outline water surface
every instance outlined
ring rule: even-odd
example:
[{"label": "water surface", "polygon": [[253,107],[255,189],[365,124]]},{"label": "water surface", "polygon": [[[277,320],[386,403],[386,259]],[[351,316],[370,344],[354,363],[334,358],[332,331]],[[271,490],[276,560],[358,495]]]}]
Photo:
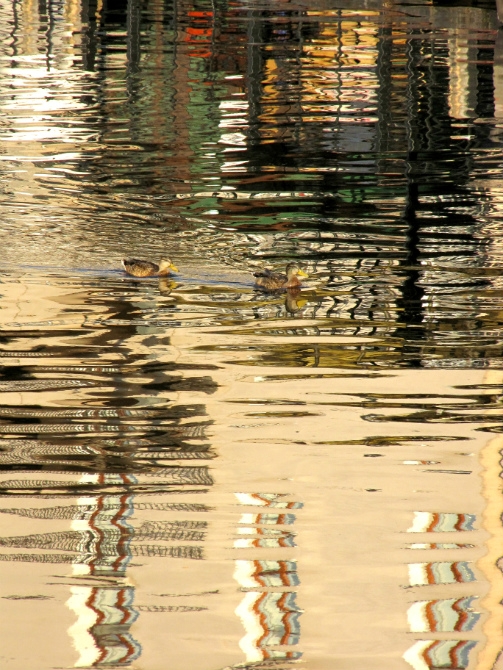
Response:
[{"label": "water surface", "polygon": [[[36,4],[25,0],[0,7],[0,340],[0,508],[2,669],[104,668],[217,670],[232,668],[414,670],[497,669],[502,661],[501,389],[503,382],[502,194],[503,42],[492,3],[456,7],[422,2],[274,2],[64,1]],[[294,259],[310,274],[298,292],[263,293],[253,286],[253,272],[265,266],[281,270]],[[168,278],[131,278],[120,268],[122,256],[154,259],[169,255],[181,271]]]}]

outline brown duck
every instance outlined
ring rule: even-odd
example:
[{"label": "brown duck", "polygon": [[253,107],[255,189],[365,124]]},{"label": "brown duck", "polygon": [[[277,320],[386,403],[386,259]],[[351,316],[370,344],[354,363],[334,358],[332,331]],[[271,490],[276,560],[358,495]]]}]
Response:
[{"label": "brown duck", "polygon": [[133,258],[122,259],[122,264],[126,272],[131,275],[138,277],[157,276],[166,276],[170,274],[170,270],[177,272],[179,271],[170,259],[161,259],[158,265],[149,261],[141,260]]},{"label": "brown duck", "polygon": [[299,265],[295,262],[291,262],[286,267],[286,274],[272,272],[271,270],[267,269],[254,273],[256,286],[262,289],[271,291],[276,290],[293,288],[302,286],[298,276],[307,277],[308,275],[300,269]]}]

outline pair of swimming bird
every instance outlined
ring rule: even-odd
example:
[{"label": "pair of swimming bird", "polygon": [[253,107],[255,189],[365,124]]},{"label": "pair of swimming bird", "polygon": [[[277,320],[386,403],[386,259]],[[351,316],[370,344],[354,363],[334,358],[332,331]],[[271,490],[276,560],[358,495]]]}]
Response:
[{"label": "pair of swimming bird", "polygon": [[[262,289],[269,290],[288,289],[300,287],[301,283],[298,276],[306,277],[308,276],[299,266],[297,262],[291,262],[286,267],[286,274],[272,272],[271,270],[265,269],[254,273],[255,281],[255,285]],[[170,259],[161,259],[159,265],[151,262],[132,258],[126,258],[121,261],[127,273],[137,277],[158,276],[165,276],[169,275],[171,270],[176,272],[178,271]]]}]

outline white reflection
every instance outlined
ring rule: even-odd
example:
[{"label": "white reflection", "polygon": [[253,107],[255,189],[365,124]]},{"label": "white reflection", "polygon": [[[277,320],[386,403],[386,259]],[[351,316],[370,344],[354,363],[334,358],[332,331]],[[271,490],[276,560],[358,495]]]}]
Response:
[{"label": "white reflection", "polygon": [[77,616],[77,620],[73,625],[69,627],[68,632],[73,641],[75,647],[81,656],[75,664],[75,667],[84,667],[94,665],[99,659],[100,651],[95,643],[95,640],[89,631],[96,622],[98,613],[92,610],[87,604],[92,594],[92,587],[79,587],[75,586],[70,588],[72,594],[66,604]]},{"label": "white reflection", "polygon": [[419,640],[403,654],[404,660],[408,662],[415,670],[430,670],[429,664],[427,664],[422,656],[427,649],[430,645],[432,641]]},{"label": "white reflection", "polygon": [[[247,662],[257,662],[263,660],[263,652],[258,646],[258,642],[263,635],[264,631],[258,614],[255,610],[256,602],[263,594],[259,592],[247,592],[243,597],[235,612],[241,621],[246,632],[245,636],[240,640],[239,645],[246,657]],[[243,561],[237,561],[237,563],[246,563]]]}]

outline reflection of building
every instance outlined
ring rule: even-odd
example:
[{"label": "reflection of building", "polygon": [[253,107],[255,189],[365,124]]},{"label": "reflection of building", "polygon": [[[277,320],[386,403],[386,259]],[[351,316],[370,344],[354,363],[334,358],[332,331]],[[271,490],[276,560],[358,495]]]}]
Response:
[{"label": "reflection of building", "polygon": [[[301,652],[291,648],[300,642],[300,624],[299,619],[301,612],[296,603],[296,588],[299,583],[296,560],[271,560],[267,559],[245,560],[235,560],[234,578],[238,583],[243,594],[241,601],[236,609],[236,613],[244,626],[246,633],[239,643],[246,656],[247,663],[259,662],[269,659],[293,660],[301,657]],[[295,515],[285,510],[299,509],[300,503],[284,501],[280,495],[259,493],[252,494],[235,493],[241,505],[264,508],[267,512],[253,512],[243,514],[239,522],[244,525],[238,528],[239,539],[235,540],[234,547],[243,549],[250,548],[274,549],[294,546],[292,534],[273,526],[292,525],[295,520]],[[252,535],[251,541],[243,541],[242,535]],[[258,534],[261,539],[254,539]]]},{"label": "reflection of building", "polygon": [[134,588],[130,587],[117,588],[105,587],[82,587],[76,586],[71,588],[72,594],[67,606],[74,611],[78,618],[77,622],[70,628],[69,632],[80,655],[75,667],[95,667],[102,668],[128,665],[141,655],[141,647],[129,630],[139,614],[133,609]]},{"label": "reflection of building", "polygon": [[[196,559],[202,558],[202,546],[191,543],[205,541],[206,521],[146,522],[135,528],[130,519],[135,512],[134,495],[103,495],[81,498],[75,506],[34,509],[1,509],[3,513],[43,519],[72,519],[71,530],[57,533],[0,538],[0,546],[7,548],[39,549],[66,552],[62,554],[2,554],[2,560],[23,561],[28,560],[45,562],[46,558],[55,563],[73,563],[73,575],[77,581],[95,580],[99,585],[76,585],[71,587],[71,595],[66,605],[77,615],[77,620],[68,630],[80,655],[77,666],[103,667],[129,664],[141,655],[141,647],[129,630],[138,617],[138,610],[133,607],[135,589],[127,583],[127,568],[132,556]],[[134,475],[87,475],[82,478],[82,483],[105,487],[131,488],[139,483]],[[152,509],[184,509],[184,503],[154,503]],[[204,505],[193,505],[194,511],[205,510]],[[137,503],[137,509],[145,508],[146,503]],[[192,511],[192,506],[185,504],[185,509]]]},{"label": "reflection of building", "polygon": [[[81,657],[76,665],[102,667],[118,664],[129,664],[141,654],[141,647],[128,630],[139,614],[133,608],[134,588],[127,586],[116,588],[107,586],[91,587],[72,587],[72,595],[67,604],[76,614],[79,620],[68,630]],[[133,496],[98,496],[95,501],[95,511],[85,520],[74,520],[71,527],[83,534],[82,553],[74,565],[74,573],[79,576],[124,578],[131,555],[130,547],[134,529],[127,520],[134,513]],[[95,475],[94,480],[105,486],[117,478],[124,487],[136,482],[134,476],[122,475]],[[82,502],[89,505],[91,501],[85,498]]]},{"label": "reflection of building", "polygon": [[436,641],[429,640],[425,641],[417,641],[403,656],[415,670],[435,670],[440,669],[451,670],[462,670],[468,667],[470,660],[470,653],[477,643],[473,641],[462,641],[448,640]]},{"label": "reflection of building", "polygon": [[[473,610],[477,605],[477,595],[466,595],[462,597],[438,598],[430,600],[417,600],[410,605],[407,614],[410,632],[418,634],[424,633],[437,636],[446,633],[456,633],[464,637],[472,631],[480,619],[480,613]],[[474,545],[455,541],[460,533],[465,540],[466,534],[473,531],[476,520],[474,514],[430,512],[415,512],[414,519],[408,532],[425,534],[426,539],[435,539],[434,533],[448,534],[449,542],[428,542],[410,544],[409,548],[415,550],[457,551],[470,548]],[[464,639],[447,640],[435,639],[418,640],[403,654],[403,658],[416,670],[435,670],[440,667],[449,670],[459,670],[468,667],[470,660],[469,654],[477,644],[476,640]],[[433,587],[437,596],[443,595],[451,585],[466,585],[476,589],[474,569],[470,562],[463,560],[455,561],[434,561],[408,564],[410,587]]]},{"label": "reflection of building", "polygon": [[[263,255],[306,254],[337,283],[339,263],[346,262],[347,285],[309,305],[309,316],[325,323],[280,327],[287,342],[263,341],[254,349],[269,367],[349,367],[468,363],[474,348],[488,364],[486,351],[461,337],[475,330],[472,319],[480,312],[480,302],[470,300],[464,280],[446,281],[444,271],[393,270],[393,265],[416,263],[420,248],[425,260],[470,261],[484,256],[473,240],[481,229],[471,202],[450,200],[449,229],[441,199],[419,200],[417,184],[438,176],[442,153],[454,148],[461,184],[440,183],[440,196],[463,196],[462,181],[471,173],[467,151],[459,149],[464,133],[445,132],[448,122],[474,113],[474,95],[465,95],[483,68],[459,62],[459,55],[471,56],[474,48],[450,35],[436,55],[430,33],[407,39],[402,18],[396,23],[383,12],[369,14],[364,27],[346,10],[325,12],[319,20],[314,10],[262,13],[252,9],[245,21],[219,22],[227,8],[216,3],[214,12],[199,12],[189,3],[153,3],[143,15],[138,2],[85,4],[96,12],[88,20],[82,54],[75,46],[76,35],[67,29],[80,3],[13,3],[32,23],[33,46],[18,41],[15,27],[3,60],[20,64],[5,87],[14,111],[3,128],[26,150],[8,180],[12,191],[32,187],[37,200],[30,211],[34,230],[44,223],[49,196],[54,221],[67,223],[78,191],[89,208],[70,221],[90,249],[100,240],[102,259],[119,243],[135,244],[141,226],[129,225],[129,214],[137,213],[140,224],[166,223],[167,198],[180,194],[168,204],[185,215],[194,209],[279,231],[294,225],[312,226],[306,237],[267,237]],[[31,328],[15,358],[27,347],[48,365],[13,364],[19,377],[2,387],[8,402],[30,406],[2,411],[4,466],[24,469],[3,482],[6,493],[77,497],[86,496],[87,518],[75,518],[67,507],[56,517],[17,512],[19,519],[74,520],[70,529],[4,536],[2,561],[73,564],[75,579],[127,580],[131,557],[201,559],[204,521],[153,519],[132,524],[132,509],[142,511],[136,497],[148,491],[164,498],[151,513],[170,511],[164,496],[208,491],[214,482],[207,466],[189,465],[212,455],[199,444],[190,444],[188,433],[204,429],[202,395],[217,386],[199,363],[198,380],[185,379],[173,359],[166,360],[173,304],[158,306],[158,293],[139,283],[118,288],[116,276],[104,293],[99,287],[86,295],[53,295],[67,310],[53,321],[44,313],[41,326],[20,324],[16,313],[9,321],[13,348]],[[271,555],[296,546],[292,512],[287,508],[243,515],[234,548],[247,557],[236,561],[236,578],[245,594],[237,609],[247,633],[243,645],[249,659],[294,658],[300,632],[296,593],[298,577],[296,561]],[[78,612],[78,625],[69,627],[81,653],[81,662],[127,662],[140,650],[129,628],[138,611],[154,613],[160,604],[134,606],[131,585],[72,585],[71,612]],[[410,615],[418,631],[441,631],[446,626],[467,633],[468,597],[425,600]],[[473,564],[460,560],[411,561],[411,583],[420,587],[473,585]],[[462,666],[471,642],[434,640],[421,647],[424,662],[446,666],[446,656]],[[299,305],[282,304],[255,309],[256,316],[297,313]],[[387,341],[326,341],[333,334],[386,335]],[[83,355],[98,350],[108,365],[85,365],[74,349],[79,340]],[[185,371],[195,370],[194,351],[214,347],[216,337],[203,342],[199,332]],[[217,35],[230,46],[225,63],[213,59]],[[233,350],[249,363],[251,340],[243,337]],[[450,529],[446,516],[423,527],[423,533]],[[173,401],[186,392],[197,394],[199,405]],[[47,131],[39,132],[29,115],[46,116]],[[28,255],[39,249],[39,240],[25,236]],[[81,55],[84,69],[62,76]],[[37,14],[58,19],[47,32]],[[471,520],[458,517],[451,527],[460,531]],[[60,242],[70,225],[45,239]],[[459,286],[460,302],[453,310],[452,288]],[[200,303],[203,327],[213,323]],[[15,206],[8,222],[21,228]],[[198,190],[202,180],[223,188]],[[500,326],[490,325],[499,348]],[[401,355],[415,340],[418,352]],[[41,86],[31,95],[30,76]],[[142,64],[142,46],[153,46]],[[223,366],[212,368],[228,383]],[[394,172],[396,183],[380,192]],[[258,254],[257,246],[247,246],[246,253]],[[434,16],[431,6],[417,12]],[[236,324],[243,317],[236,302]],[[467,278],[468,288],[481,280]],[[233,177],[243,181],[234,191]],[[118,472],[108,479],[99,472]],[[430,97],[424,83],[435,87]],[[79,151],[64,152],[73,143]],[[378,275],[383,264],[389,273]]]},{"label": "reflection of building", "polygon": [[408,611],[408,619],[411,632],[431,632],[440,631],[444,632],[465,631],[471,631],[480,618],[480,614],[474,610],[475,604],[475,597],[452,598],[440,600],[420,601],[413,603]]}]

